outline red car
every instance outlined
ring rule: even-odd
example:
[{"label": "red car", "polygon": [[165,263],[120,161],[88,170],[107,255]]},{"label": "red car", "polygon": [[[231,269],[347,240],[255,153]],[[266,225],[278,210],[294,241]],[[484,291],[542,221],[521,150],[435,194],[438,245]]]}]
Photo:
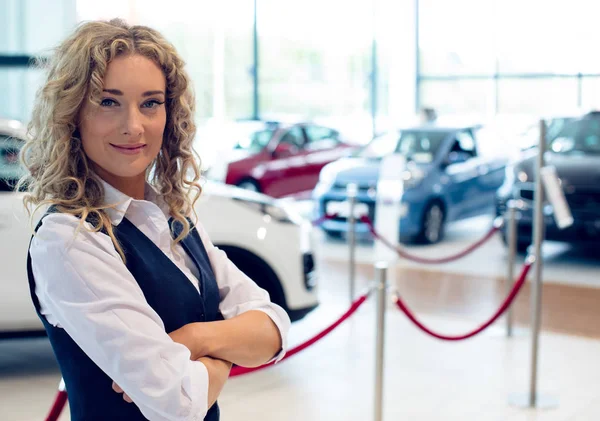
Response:
[{"label": "red car", "polygon": [[293,195],[299,195],[310,192],[317,183],[321,168],[327,164],[347,155],[357,147],[346,142],[337,130],[310,123],[291,124],[275,122],[249,121],[237,124],[238,138],[231,154],[225,158],[225,162],[212,167],[207,171],[207,178],[215,179],[247,189],[260,192],[276,198]]}]

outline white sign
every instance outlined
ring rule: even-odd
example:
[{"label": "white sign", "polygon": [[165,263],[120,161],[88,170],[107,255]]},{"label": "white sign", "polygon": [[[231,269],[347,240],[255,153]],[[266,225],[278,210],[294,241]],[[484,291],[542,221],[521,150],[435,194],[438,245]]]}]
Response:
[{"label": "white sign", "polygon": [[[335,213],[339,216],[344,218],[348,218],[350,214],[350,203],[347,201],[329,201],[326,205],[326,213],[331,215]],[[369,210],[367,204],[365,203],[356,202],[354,206],[354,217],[357,219],[365,215],[368,215]]]},{"label": "white sign", "polygon": [[554,219],[559,229],[564,229],[572,225],[574,222],[572,215],[564,194],[561,184],[554,166],[546,166],[541,169],[541,176],[549,202],[552,204]]}]

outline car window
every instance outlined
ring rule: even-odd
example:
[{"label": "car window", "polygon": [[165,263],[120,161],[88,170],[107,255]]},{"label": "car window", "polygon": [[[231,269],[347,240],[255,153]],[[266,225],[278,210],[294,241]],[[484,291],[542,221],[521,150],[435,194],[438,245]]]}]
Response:
[{"label": "car window", "polygon": [[440,147],[445,138],[447,138],[448,133],[444,131],[402,131],[395,152],[402,154],[408,159],[423,164],[432,162],[437,154]]},{"label": "car window", "polygon": [[279,143],[285,143],[298,148],[302,148],[304,144],[304,136],[300,127],[294,126],[286,131],[281,137]]},{"label": "car window", "polygon": [[336,147],[340,143],[339,138],[339,133],[332,129],[324,127],[318,126],[307,126],[305,129],[307,136],[307,140],[306,149],[311,150],[318,150],[331,149]]},{"label": "car window", "polygon": [[271,139],[275,130],[274,128],[269,128],[261,130],[255,131],[248,134],[243,135],[240,139],[235,146],[235,149],[241,149],[246,150],[252,153],[257,153],[264,149],[267,145]]},{"label": "car window", "polygon": [[464,154],[470,158],[477,156],[477,150],[474,138],[469,131],[460,131],[456,133],[454,141],[450,150],[450,154]]},{"label": "car window", "polygon": [[391,131],[378,136],[357,152],[355,155],[366,158],[375,158],[380,159],[387,155],[394,153],[399,153],[405,156],[409,160],[419,163],[428,163],[432,162],[438,152],[441,145],[448,135],[448,132],[442,131],[412,130],[404,130],[400,132]]}]

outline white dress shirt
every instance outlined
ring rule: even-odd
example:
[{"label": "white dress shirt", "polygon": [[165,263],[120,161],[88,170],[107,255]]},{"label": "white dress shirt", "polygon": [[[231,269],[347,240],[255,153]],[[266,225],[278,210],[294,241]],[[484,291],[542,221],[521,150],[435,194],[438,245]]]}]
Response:
[{"label": "white dress shirt", "polygon": [[[129,395],[145,417],[151,420],[202,420],[208,409],[208,373],[202,362],[190,361],[190,351],[183,345],[173,342],[166,332],[162,320],[146,301],[140,287],[121,259],[108,236],[100,232],[92,232],[80,227],[80,220],[72,215],[55,213],[46,216],[31,244],[30,251],[37,296],[41,306],[41,312],[52,325],[64,329],[88,356]],[[282,308],[270,302],[268,293],[260,288],[228,259],[225,253],[213,245],[201,224],[196,222],[196,227],[207,252],[217,281],[220,298],[219,309],[226,320],[249,310],[258,310],[267,314],[278,328],[282,339],[283,349],[275,358],[278,362],[285,353],[290,320]],[[113,225],[118,225],[125,216],[170,258],[198,290],[199,270],[178,243],[174,248],[168,221],[168,209],[152,189],[147,185],[145,200],[136,200],[122,193],[107,183],[103,183],[105,190],[105,203],[117,205],[107,211]]]}]

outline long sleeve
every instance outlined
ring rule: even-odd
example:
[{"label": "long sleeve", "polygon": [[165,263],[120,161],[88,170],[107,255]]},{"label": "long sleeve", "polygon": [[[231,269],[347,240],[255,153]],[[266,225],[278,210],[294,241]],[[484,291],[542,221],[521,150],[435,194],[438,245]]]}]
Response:
[{"label": "long sleeve", "polygon": [[53,214],[47,216],[32,242],[30,249],[33,273],[36,281],[36,293],[49,322],[64,329],[84,352],[129,395],[147,419],[167,421],[202,420],[207,412],[208,374],[205,366],[200,362],[190,361],[190,351],[184,346],[172,341],[165,331],[163,322],[146,301],[136,281],[121,260],[108,236],[78,228],[79,220],[71,215]]},{"label": "long sleeve", "polygon": [[278,328],[282,341],[282,349],[274,359],[277,363],[283,357],[287,349],[287,339],[290,326],[290,319],[286,312],[279,306],[271,302],[268,292],[261,288],[231,262],[224,251],[213,245],[206,231],[200,223],[195,223],[196,227],[208,254],[218,285],[221,300],[219,308],[225,319],[231,318],[248,311],[253,310],[262,311],[268,315]]}]

